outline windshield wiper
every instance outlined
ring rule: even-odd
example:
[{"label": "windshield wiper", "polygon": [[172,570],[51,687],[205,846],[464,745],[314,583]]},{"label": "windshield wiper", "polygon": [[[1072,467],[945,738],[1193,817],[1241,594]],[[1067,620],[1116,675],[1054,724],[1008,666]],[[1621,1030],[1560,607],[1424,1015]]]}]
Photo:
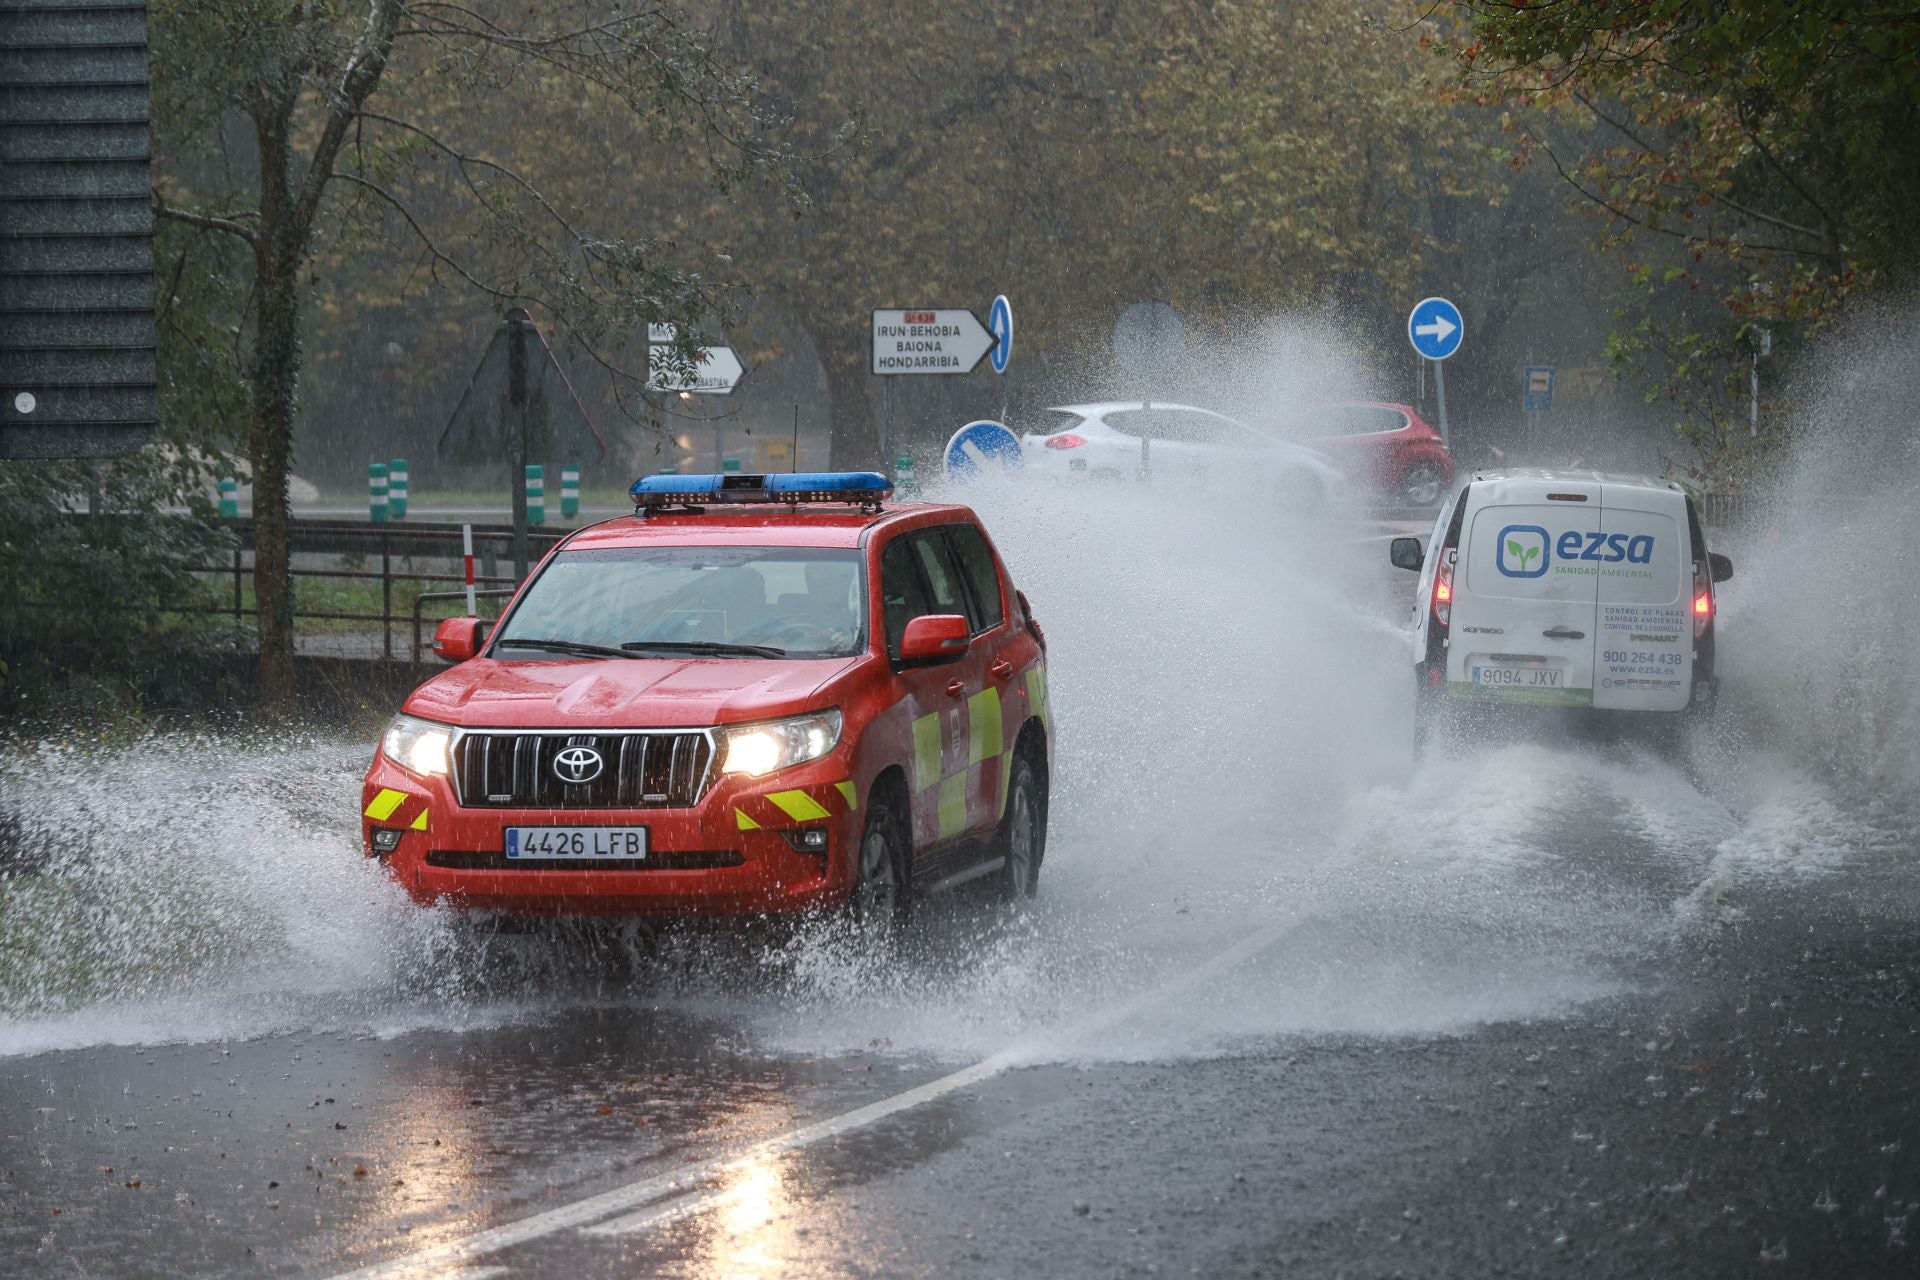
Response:
[{"label": "windshield wiper", "polygon": [[[659,641],[644,640],[624,643],[620,648],[625,651],[658,651],[717,656],[751,656],[777,658],[789,656],[787,650],[772,646],[706,641]],[[631,652],[627,656],[636,656]]]},{"label": "windshield wiper", "polygon": [[500,647],[517,647],[552,652],[591,656],[630,658],[638,656],[624,649],[585,642],[540,638],[503,638],[497,642]]}]

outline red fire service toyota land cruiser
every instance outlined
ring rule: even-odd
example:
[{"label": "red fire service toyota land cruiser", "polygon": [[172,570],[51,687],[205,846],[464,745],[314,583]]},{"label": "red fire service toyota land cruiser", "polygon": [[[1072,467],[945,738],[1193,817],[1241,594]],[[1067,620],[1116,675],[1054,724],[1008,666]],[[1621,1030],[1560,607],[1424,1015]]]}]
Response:
[{"label": "red fire service toyota land cruiser", "polygon": [[490,631],[473,616],[442,622],[433,644],[455,666],[415,689],[385,735],[362,788],[364,845],[416,900],[517,915],[760,915],[847,906],[863,920],[895,923],[913,895],[992,875],[1006,899],[1032,895],[1045,848],[1051,744],[1043,636],[973,511],[960,505],[890,504],[891,488],[878,473],[645,477],[631,489],[637,513],[578,530],[543,560]]}]

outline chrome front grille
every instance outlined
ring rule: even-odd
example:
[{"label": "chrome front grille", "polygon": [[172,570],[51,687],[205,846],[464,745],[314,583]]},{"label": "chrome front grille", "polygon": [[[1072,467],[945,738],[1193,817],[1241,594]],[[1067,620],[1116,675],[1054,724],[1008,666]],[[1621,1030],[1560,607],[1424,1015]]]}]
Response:
[{"label": "chrome front grille", "polygon": [[[690,807],[699,801],[707,783],[714,749],[707,733],[696,731],[589,733],[529,733],[470,731],[460,735],[453,752],[453,778],[460,805],[475,808],[637,809]],[[555,756],[577,746],[598,751],[604,764],[599,775],[584,783],[566,782],[554,768]]]}]

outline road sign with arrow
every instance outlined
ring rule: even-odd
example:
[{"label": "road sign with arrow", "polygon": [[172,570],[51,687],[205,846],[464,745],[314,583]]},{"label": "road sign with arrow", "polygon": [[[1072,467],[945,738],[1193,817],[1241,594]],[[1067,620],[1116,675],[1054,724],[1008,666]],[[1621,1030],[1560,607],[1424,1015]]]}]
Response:
[{"label": "road sign with arrow", "polygon": [[1416,305],[1408,315],[1408,338],[1418,354],[1434,361],[1444,361],[1460,348],[1464,331],[1461,312],[1451,301],[1439,297],[1429,297]]},{"label": "road sign with arrow", "polygon": [[[872,312],[872,341],[871,372],[875,375],[953,375],[970,373],[989,350],[1001,344],[969,309],[877,309]],[[1007,312],[1006,349],[1011,350],[1011,312]]]}]

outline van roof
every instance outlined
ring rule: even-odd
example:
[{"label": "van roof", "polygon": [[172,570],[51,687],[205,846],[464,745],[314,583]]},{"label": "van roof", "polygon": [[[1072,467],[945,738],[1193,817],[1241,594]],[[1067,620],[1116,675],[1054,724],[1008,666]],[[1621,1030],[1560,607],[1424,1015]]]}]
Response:
[{"label": "van roof", "polygon": [[1684,493],[1684,488],[1676,481],[1640,474],[1583,469],[1523,468],[1474,471],[1471,478],[1474,483],[1494,483],[1510,480],[1537,482],[1551,482],[1560,481],[1630,486],[1665,490]]}]

